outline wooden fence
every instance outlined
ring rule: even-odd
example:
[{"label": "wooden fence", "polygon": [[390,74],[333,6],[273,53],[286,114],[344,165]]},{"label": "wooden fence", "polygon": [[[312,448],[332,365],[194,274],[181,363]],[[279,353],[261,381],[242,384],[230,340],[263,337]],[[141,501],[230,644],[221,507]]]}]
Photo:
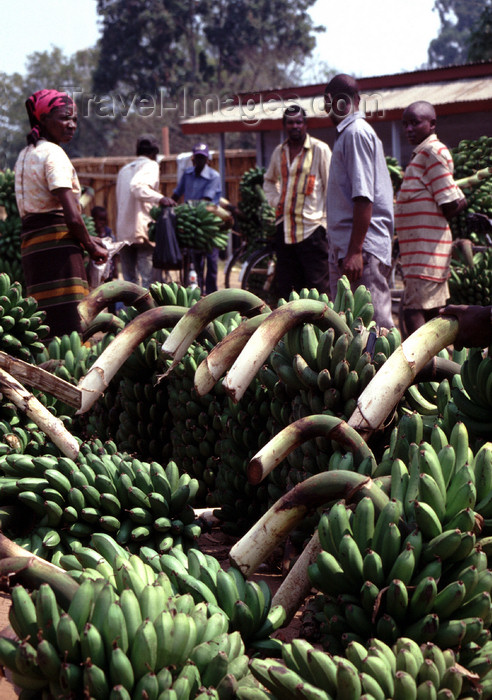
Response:
[{"label": "wooden fence", "polygon": [[[107,208],[109,225],[114,228],[116,218],[116,178],[121,167],[135,159],[135,155],[128,157],[82,158],[72,159],[82,186],[91,187],[95,193],[84,213],[89,214],[91,206],[100,205]],[[226,150],[225,159],[225,175],[226,191],[223,195],[232,203],[237,205],[239,198],[239,184],[244,173],[251,168],[256,166],[256,152],[252,150]],[[162,194],[170,197],[177,184],[178,160],[176,155],[162,157],[160,161],[160,181]],[[211,166],[219,170],[219,160],[218,153],[212,153],[211,158]]]}]

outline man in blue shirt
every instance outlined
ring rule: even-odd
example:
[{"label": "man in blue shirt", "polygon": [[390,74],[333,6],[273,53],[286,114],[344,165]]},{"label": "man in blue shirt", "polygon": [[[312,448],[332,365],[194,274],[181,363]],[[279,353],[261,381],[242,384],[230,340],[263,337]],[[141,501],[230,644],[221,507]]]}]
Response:
[{"label": "man in blue shirt", "polygon": [[389,286],[393,232],[393,191],[381,141],[359,110],[360,97],[358,85],[354,78],[345,74],[340,74],[331,79],[325,90],[325,108],[336,128],[337,135],[332,154],[327,192],[327,227],[330,244],[330,284],[332,298],[336,293],[337,279],[342,275],[346,275],[353,289],[363,283],[371,292],[374,309],[374,319],[379,326],[390,328],[395,326],[391,315],[391,294]]},{"label": "man in blue shirt", "polygon": [[[219,205],[221,194],[221,181],[219,172],[209,166],[209,150],[206,143],[198,143],[193,150],[192,161],[193,165],[185,170],[173,194],[173,199],[178,201],[182,196],[185,202],[202,200],[206,200]],[[219,252],[215,247],[210,254],[206,254],[207,266],[205,281],[205,290],[203,277],[205,258],[205,254],[198,251],[192,251],[192,260],[197,271],[199,284],[202,290],[207,294],[217,290],[217,272]]]}]

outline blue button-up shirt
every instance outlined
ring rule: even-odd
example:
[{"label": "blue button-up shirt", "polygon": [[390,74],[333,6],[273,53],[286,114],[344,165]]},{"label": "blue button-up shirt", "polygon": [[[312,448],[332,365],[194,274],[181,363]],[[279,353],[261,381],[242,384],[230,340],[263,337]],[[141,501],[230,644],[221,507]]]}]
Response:
[{"label": "blue button-up shirt", "polygon": [[219,172],[207,165],[206,164],[198,176],[196,173],[194,166],[187,168],[183,174],[173,195],[177,199],[183,195],[184,201],[208,199],[215,204],[219,204],[221,193],[221,180]]},{"label": "blue button-up shirt", "polygon": [[328,235],[331,246],[331,254],[338,259],[346,257],[351,236],[353,220],[353,200],[357,197],[365,197],[373,203],[372,217],[363,245],[363,250],[374,255],[387,265],[391,265],[391,249],[393,234],[393,191],[381,141],[361,113],[356,112],[343,120],[337,127],[338,135],[332,152],[327,195]]}]

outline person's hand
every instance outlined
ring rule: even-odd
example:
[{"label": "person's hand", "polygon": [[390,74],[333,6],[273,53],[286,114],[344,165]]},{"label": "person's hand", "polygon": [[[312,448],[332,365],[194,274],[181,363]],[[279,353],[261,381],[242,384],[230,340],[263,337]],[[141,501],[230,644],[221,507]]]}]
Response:
[{"label": "person's hand", "polygon": [[466,221],[467,229],[468,233],[492,233],[492,220],[485,215],[480,213],[469,213],[466,217]]},{"label": "person's hand", "polygon": [[465,347],[487,347],[492,341],[492,337],[491,306],[461,305],[449,305],[439,310],[440,316],[455,317],[458,321],[458,332],[454,342],[454,346],[458,351]]},{"label": "person's hand", "polygon": [[96,240],[92,240],[87,247],[87,251],[91,259],[98,264],[101,264],[106,262],[108,258],[108,251],[104,245],[100,243]]},{"label": "person's hand", "polygon": [[363,270],[363,262],[362,253],[357,253],[351,254],[349,252],[341,262],[341,272],[346,275],[348,279],[351,283],[355,283],[361,278]]},{"label": "person's hand", "polygon": [[167,207],[173,207],[177,205],[177,202],[173,199],[169,197],[162,197],[162,198],[159,203],[160,206]]}]

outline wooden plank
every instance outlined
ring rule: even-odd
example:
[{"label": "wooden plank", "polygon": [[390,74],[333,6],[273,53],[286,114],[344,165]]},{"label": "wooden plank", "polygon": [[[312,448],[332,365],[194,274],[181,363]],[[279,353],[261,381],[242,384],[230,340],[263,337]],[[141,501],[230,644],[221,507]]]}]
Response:
[{"label": "wooden plank", "polygon": [[33,365],[12,357],[3,351],[0,351],[0,367],[8,372],[20,382],[49,393],[53,395],[67,404],[77,409],[81,407],[81,392],[79,388],[45,370],[40,367]]}]

